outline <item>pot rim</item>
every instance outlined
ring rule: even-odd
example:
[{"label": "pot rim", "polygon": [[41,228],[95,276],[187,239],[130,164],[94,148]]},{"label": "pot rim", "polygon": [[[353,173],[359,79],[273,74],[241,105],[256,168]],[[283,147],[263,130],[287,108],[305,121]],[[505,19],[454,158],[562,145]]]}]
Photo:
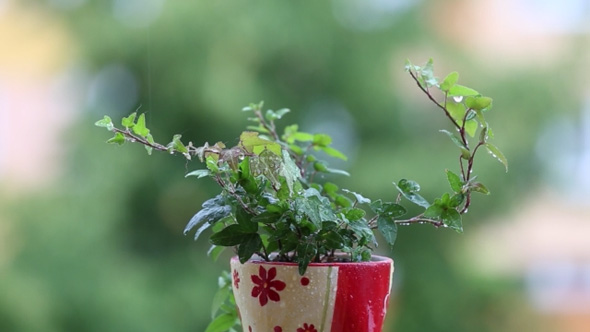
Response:
[{"label": "pot rim", "polygon": [[[385,256],[377,255],[372,255],[371,259],[370,261],[352,262],[319,262],[321,263],[313,262],[309,263],[308,267],[340,266],[359,265],[366,265],[371,266],[385,264],[393,264],[393,259],[389,257]],[[298,262],[267,261],[257,256],[252,256],[245,264],[264,264],[282,266],[298,266]],[[239,261],[238,256],[232,256],[231,261]]]}]

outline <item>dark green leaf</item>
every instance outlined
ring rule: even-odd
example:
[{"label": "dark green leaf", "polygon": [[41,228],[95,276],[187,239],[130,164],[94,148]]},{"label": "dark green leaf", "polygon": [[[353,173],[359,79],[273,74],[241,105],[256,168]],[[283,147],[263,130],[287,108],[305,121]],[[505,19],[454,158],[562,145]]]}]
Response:
[{"label": "dark green leaf", "polygon": [[428,208],[430,205],[424,198],[417,193],[420,189],[419,185],[415,182],[410,180],[402,179],[397,184],[393,183],[401,194],[407,199],[415,204],[416,204],[425,208]]},{"label": "dark green leaf", "polygon": [[202,223],[207,223],[211,224],[227,216],[231,213],[231,206],[225,205],[225,201],[221,195],[220,195],[208,200],[203,203],[202,208],[198,213],[193,216],[186,226],[184,230],[185,235],[194,227]]},{"label": "dark green leaf", "polygon": [[424,217],[432,219],[440,219],[444,209],[441,205],[437,204],[433,204],[427,208],[424,213]]},{"label": "dark green leaf", "polygon": [[453,229],[459,233],[462,233],[463,231],[461,216],[457,210],[453,209],[449,209],[442,212],[441,216],[443,223],[449,227],[449,228]]},{"label": "dark green leaf", "polygon": [[281,214],[273,212],[268,212],[268,211],[260,214],[252,218],[252,221],[261,223],[268,224],[274,223],[280,220],[281,216]]},{"label": "dark green leaf", "polygon": [[379,213],[387,217],[396,219],[406,214],[406,209],[402,206],[398,204],[394,203],[387,202],[382,204],[382,209]]},{"label": "dark green leaf", "polygon": [[317,252],[317,248],[311,243],[304,242],[298,244],[296,250],[298,258],[298,262],[299,272],[300,275],[304,275],[310,262],[313,260]]},{"label": "dark green leaf", "polygon": [[258,223],[252,220],[252,216],[244,209],[242,207],[238,207],[237,209],[236,207],[236,215],[235,213],[237,223],[241,227],[243,232],[246,233],[253,233],[257,232],[258,228]]},{"label": "dark green leaf", "polygon": [[235,246],[240,244],[246,236],[250,235],[253,233],[248,233],[244,231],[240,225],[236,224],[233,224],[226,227],[218,233],[214,233],[210,238],[211,243],[215,245],[226,246]]},{"label": "dark green leaf", "polygon": [[454,192],[458,193],[462,192],[463,183],[460,177],[456,174],[449,170],[446,170],[447,178],[451,188],[452,188]]},{"label": "dark green leaf", "polygon": [[251,258],[253,254],[260,251],[262,247],[262,242],[261,238],[259,234],[254,233],[252,234],[248,234],[244,236],[241,242],[238,247],[238,256],[241,263],[245,263],[249,259]]},{"label": "dark green leaf", "polygon": [[465,197],[462,193],[458,193],[454,195],[450,198],[448,205],[448,206],[452,208],[455,208],[462,204],[465,198]]},{"label": "dark green leaf", "polygon": [[377,221],[378,230],[380,231],[388,244],[393,247],[394,244],[397,237],[397,225],[393,219],[385,217],[380,216]]}]

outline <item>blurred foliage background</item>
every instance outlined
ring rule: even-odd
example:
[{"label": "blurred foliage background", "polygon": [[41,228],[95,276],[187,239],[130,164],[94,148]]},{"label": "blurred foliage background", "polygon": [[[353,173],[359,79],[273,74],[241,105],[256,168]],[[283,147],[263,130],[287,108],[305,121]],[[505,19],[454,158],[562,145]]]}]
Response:
[{"label": "blurred foliage background", "polygon": [[[391,182],[405,177],[421,182],[426,198],[447,189],[444,168],[457,169],[455,147],[437,130],[445,128],[445,119],[420,93],[403,69],[406,57],[419,64],[433,56],[439,78],[456,69],[461,75],[460,82],[494,98],[494,109],[487,115],[496,135],[494,143],[502,149],[511,164],[508,174],[498,162],[483,155],[475,170],[493,193],[490,197],[477,196],[465,221],[465,235],[426,226],[401,227],[395,249],[379,248],[379,252],[394,257],[396,264],[394,291],[386,331],[542,331],[555,329],[527,298],[525,278],[517,274],[485,274],[477,269],[480,247],[469,239],[493,219],[511,220],[522,203],[544,187],[569,187],[546,179],[550,171],[538,149],[559,158],[559,147],[538,145],[548,123],[579,116],[588,87],[582,84],[589,52],[587,34],[560,29],[520,33],[512,29],[510,11],[489,11],[490,6],[508,6],[506,1],[477,2],[424,0],[281,2],[277,1],[81,0],[0,1],[0,15],[6,22],[24,20],[23,25],[0,24],[3,51],[16,56],[0,58],[0,99],[38,100],[38,92],[10,94],[23,81],[50,86],[49,102],[57,95],[60,105],[50,108],[42,101],[25,111],[16,109],[17,102],[1,105],[0,191],[0,331],[203,331],[210,318],[210,305],[220,271],[227,268],[228,253],[214,264],[206,255],[208,244],[182,235],[184,225],[207,197],[217,193],[212,183],[183,178],[185,173],[199,166],[161,154],[147,155],[141,146],[116,147],[104,144],[109,135],[92,124],[106,114],[118,119],[140,107],[156,140],[166,142],[175,132],[196,144],[220,141],[233,144],[247,121],[239,109],[251,102],[265,101],[266,108],[291,108],[283,124],[299,123],[303,131],[330,133],[336,146],[352,158],[345,164],[332,163],[351,172],[351,178],[337,178],[341,185],[373,198],[396,195]],[[37,69],[31,64],[54,56],[58,59]],[[54,130],[54,142],[38,136],[45,130]],[[17,158],[16,145],[32,159]],[[11,170],[8,165],[19,160],[27,161]],[[34,159],[44,151],[53,151],[49,157]],[[23,47],[45,43],[48,48]],[[16,32],[30,26],[28,35]],[[516,2],[535,7],[530,1]]]}]

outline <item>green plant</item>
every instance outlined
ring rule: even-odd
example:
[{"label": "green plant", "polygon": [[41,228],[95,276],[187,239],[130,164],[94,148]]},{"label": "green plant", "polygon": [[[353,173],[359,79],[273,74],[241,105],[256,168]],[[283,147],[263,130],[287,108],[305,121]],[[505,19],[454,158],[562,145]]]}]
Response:
[{"label": "green plant", "polygon": [[[492,108],[492,99],[457,83],[459,73],[453,72],[440,81],[434,76],[432,59],[422,67],[407,63],[406,70],[428,98],[448,119],[453,130],[442,130],[458,148],[459,172],[446,170],[446,176],[452,190],[430,202],[419,194],[420,186],[415,182],[404,178],[393,183],[399,193],[394,201],[372,200],[352,191],[340,188],[332,182],[319,181],[318,174],[349,175],[344,171],[330,168],[325,161],[318,159],[318,153],[345,160],[346,156],[331,146],[333,140],[327,135],[300,131],[298,125],[288,125],[280,133],[275,122],[289,113],[288,109],[263,111],[263,103],[249,105],[242,110],[252,116],[248,119],[253,123],[240,135],[239,144],[228,148],[221,142],[199,146],[182,143],[180,135],[174,135],[171,142],[166,145],[156,143],[146,126],[144,114],[134,113],[122,119],[120,129],[106,116],[95,124],[116,133],[108,142],[122,144],[128,141],[142,143],[150,154],[155,150],[182,155],[189,160],[196,157],[205,167],[188,173],[187,177],[210,178],[219,185],[221,192],[216,196],[204,202],[202,208],[187,224],[184,234],[196,228],[195,240],[207,229],[212,228],[210,255],[216,258],[225,247],[233,247],[242,263],[256,255],[265,260],[277,260],[297,263],[303,275],[309,263],[340,260],[365,261],[370,259],[372,250],[377,244],[373,231],[378,230],[389,245],[393,246],[396,239],[398,226],[422,223],[463,231],[461,215],[468,211],[473,191],[489,195],[488,190],[472,173],[476,156],[483,147],[507,167],[507,161],[500,151],[488,141],[493,135],[484,114]],[[424,209],[418,215],[407,217],[407,209],[401,204],[404,199]]]}]

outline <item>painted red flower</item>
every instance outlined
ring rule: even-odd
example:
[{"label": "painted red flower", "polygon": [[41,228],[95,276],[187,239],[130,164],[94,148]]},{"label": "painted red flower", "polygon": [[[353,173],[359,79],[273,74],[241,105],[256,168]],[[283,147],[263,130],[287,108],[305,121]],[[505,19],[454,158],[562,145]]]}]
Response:
[{"label": "painted red flower", "polygon": [[306,323],[304,323],[302,328],[298,328],[297,331],[298,332],[317,332],[317,331],[313,324],[309,325]]},{"label": "painted red flower", "polygon": [[238,271],[236,270],[234,270],[233,273],[233,283],[236,289],[240,288],[239,287],[239,284],[240,280]]},{"label": "painted red flower", "polygon": [[273,332],[280,332],[284,331],[281,329],[283,328],[279,326],[275,326],[273,330],[275,331]]},{"label": "painted red flower", "polygon": [[[269,299],[276,302],[280,301],[280,297],[277,291],[281,291],[285,289],[286,285],[283,281],[277,280],[273,280],[276,276],[276,268],[274,267],[270,268],[267,274],[267,270],[262,266],[260,266],[259,271],[259,275],[252,275],[251,278],[252,282],[256,285],[252,290],[251,297],[258,297],[260,305],[263,306],[267,304]],[[276,291],[272,289],[276,289]]]}]

